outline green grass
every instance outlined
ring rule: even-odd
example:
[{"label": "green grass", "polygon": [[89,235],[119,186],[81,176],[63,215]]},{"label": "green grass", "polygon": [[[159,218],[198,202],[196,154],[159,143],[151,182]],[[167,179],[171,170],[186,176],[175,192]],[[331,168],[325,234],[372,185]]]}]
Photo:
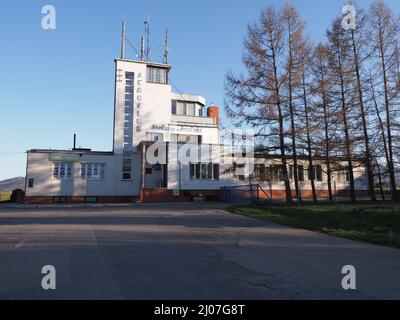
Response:
[{"label": "green grass", "polygon": [[340,204],[337,209],[332,205],[306,205],[303,207],[284,205],[265,206],[247,205],[230,207],[229,212],[276,223],[283,225],[320,232],[330,235],[365,242],[397,248],[400,248],[400,209],[398,206],[394,215],[391,211],[391,207],[381,204],[359,203],[361,204]]},{"label": "green grass", "polygon": [[0,202],[2,202],[9,201],[11,196],[11,193],[0,193]]}]

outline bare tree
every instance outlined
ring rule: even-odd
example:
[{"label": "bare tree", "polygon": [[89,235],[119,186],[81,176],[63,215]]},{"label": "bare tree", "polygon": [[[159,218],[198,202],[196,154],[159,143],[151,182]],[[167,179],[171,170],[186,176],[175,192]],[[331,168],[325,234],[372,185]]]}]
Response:
[{"label": "bare tree", "polygon": [[350,177],[350,193],[351,201],[356,202],[353,158],[352,150],[354,146],[354,142],[351,135],[351,125],[349,119],[349,105],[353,102],[349,99],[351,88],[351,76],[349,73],[350,66],[349,68],[350,43],[349,38],[342,27],[340,17],[334,21],[331,29],[328,32],[330,60],[330,67],[332,70],[332,74],[335,75],[335,83],[336,85],[333,91],[337,101],[341,108],[342,125],[344,133],[344,141],[345,155],[347,159],[349,175]]},{"label": "bare tree", "polygon": [[362,65],[368,58],[369,53],[366,50],[365,31],[366,33],[366,16],[363,10],[357,10],[357,21],[356,28],[350,29],[351,37],[351,44],[353,52],[354,66],[354,72],[356,76],[356,92],[357,94],[363,132],[363,137],[365,148],[365,162],[368,179],[369,193],[372,201],[376,201],[372,155],[370,145],[370,141],[367,122],[367,112],[364,100],[364,86],[361,79],[362,71]]},{"label": "bare tree", "polygon": [[259,21],[248,27],[248,33],[245,43],[245,50],[243,61],[248,73],[235,76],[231,71],[226,76],[226,108],[229,117],[239,123],[246,123],[257,129],[258,135],[272,143],[277,142],[276,149],[280,151],[280,155],[287,202],[292,203],[291,188],[288,173],[287,164],[285,114],[282,88],[287,80],[287,71],[285,67],[285,46],[286,32],[282,10],[277,10],[270,6],[262,11]]},{"label": "bare tree", "polygon": [[303,34],[304,28],[304,22],[301,20],[297,11],[292,5],[286,4],[283,10],[283,19],[287,30],[286,34],[287,38],[286,42],[287,50],[287,61],[286,65],[287,73],[287,81],[286,85],[287,97],[287,108],[290,116],[291,138],[291,149],[293,160],[293,174],[297,201],[301,204],[302,200],[301,191],[299,185],[299,171],[297,147],[296,110],[295,92],[299,85],[298,80],[296,84],[296,78],[301,74],[301,61],[299,61],[299,51],[303,48],[304,40]]},{"label": "bare tree", "polygon": [[392,130],[393,122],[395,97],[398,90],[398,78],[393,76],[396,72],[396,56],[397,48],[398,26],[391,11],[383,1],[377,0],[371,6],[369,12],[368,29],[370,33],[370,42],[374,53],[375,63],[380,73],[379,77],[381,81],[381,91],[385,108],[388,157],[388,167],[393,200],[397,200],[396,182],[394,162],[393,141],[393,135]]},{"label": "bare tree", "polygon": [[[321,125],[323,128],[323,137],[322,139],[324,147],[324,153],[326,169],[329,198],[329,202],[333,202],[332,179],[332,173],[331,152],[332,148],[331,141],[332,141],[330,132],[331,122],[330,102],[329,91],[331,78],[329,68],[329,50],[327,46],[323,44],[319,44],[315,50],[314,61],[312,69],[315,88],[315,100],[316,108],[322,109],[322,118]],[[314,175],[312,170],[311,175]],[[313,170],[313,167],[309,168]]]}]

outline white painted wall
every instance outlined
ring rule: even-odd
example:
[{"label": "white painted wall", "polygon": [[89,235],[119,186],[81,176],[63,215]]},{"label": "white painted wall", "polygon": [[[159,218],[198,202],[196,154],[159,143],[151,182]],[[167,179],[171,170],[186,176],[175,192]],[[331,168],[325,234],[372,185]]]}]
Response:
[{"label": "white painted wall", "polygon": [[[27,179],[34,178],[34,187],[26,189],[26,196],[139,196],[140,174],[140,159],[138,155],[135,156],[134,167],[134,177],[132,181],[122,181],[122,155],[108,155],[86,154],[82,155],[80,162],[71,163],[72,167],[72,176],[71,180],[60,180],[53,178],[53,162],[49,160],[50,152],[32,152],[28,154],[28,162]],[[88,163],[105,164],[105,179],[98,181],[88,181],[80,178],[81,163]]]}]

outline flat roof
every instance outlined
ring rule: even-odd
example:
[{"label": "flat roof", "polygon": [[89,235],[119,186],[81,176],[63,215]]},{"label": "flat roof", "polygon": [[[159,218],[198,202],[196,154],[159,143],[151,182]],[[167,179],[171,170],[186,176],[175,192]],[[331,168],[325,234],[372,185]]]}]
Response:
[{"label": "flat roof", "polygon": [[93,151],[89,149],[83,149],[67,150],[47,149],[31,149],[26,152],[28,153],[45,153],[52,154],[56,153],[73,154],[80,154],[99,155],[114,155],[114,152],[110,151]]},{"label": "flat roof", "polygon": [[118,58],[114,60],[115,62],[119,61],[132,63],[143,64],[154,67],[164,68],[167,69],[171,69],[172,67],[172,65],[160,63],[147,61],[132,60],[128,59],[122,59]]}]

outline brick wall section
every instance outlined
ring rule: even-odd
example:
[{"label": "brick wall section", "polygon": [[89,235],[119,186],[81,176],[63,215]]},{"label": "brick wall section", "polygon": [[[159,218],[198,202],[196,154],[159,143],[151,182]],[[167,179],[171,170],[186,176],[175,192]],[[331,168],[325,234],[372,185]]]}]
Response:
[{"label": "brick wall section", "polygon": [[[97,203],[112,204],[121,204],[136,203],[139,197],[127,196],[102,196],[97,198]],[[32,197],[25,197],[24,202],[26,204],[54,204],[54,197],[50,196],[34,196]],[[67,203],[74,204],[81,204],[86,203],[85,197],[67,197]]]},{"label": "brick wall section", "polygon": [[219,201],[219,194],[220,194],[219,190],[199,190],[181,191],[180,197],[174,197],[173,190],[163,189],[141,189],[141,203],[164,203],[185,202],[189,202],[193,201],[193,197],[198,197],[201,193],[206,201]]}]

